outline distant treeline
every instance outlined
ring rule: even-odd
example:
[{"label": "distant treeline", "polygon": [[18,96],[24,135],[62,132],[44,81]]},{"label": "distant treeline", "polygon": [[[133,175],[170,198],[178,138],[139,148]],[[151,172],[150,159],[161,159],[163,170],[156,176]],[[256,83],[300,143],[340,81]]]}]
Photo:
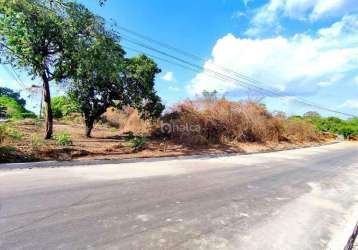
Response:
[{"label": "distant treeline", "polygon": [[347,138],[352,135],[358,135],[358,118],[353,118],[348,120],[344,120],[336,117],[321,117],[318,113],[314,112],[307,112],[305,115],[301,116],[293,116],[289,119],[296,120],[304,120],[309,122],[316,126],[317,129],[322,132],[328,132],[342,135],[346,138]]}]

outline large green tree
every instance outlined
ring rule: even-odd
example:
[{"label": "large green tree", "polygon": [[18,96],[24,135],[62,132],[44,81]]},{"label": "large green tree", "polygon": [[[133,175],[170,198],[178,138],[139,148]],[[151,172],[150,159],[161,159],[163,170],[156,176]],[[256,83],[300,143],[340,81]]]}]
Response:
[{"label": "large green tree", "polygon": [[0,50],[2,63],[8,63],[18,68],[25,69],[32,77],[41,79],[43,86],[44,94],[43,98],[45,111],[46,125],[45,139],[49,139],[52,135],[53,125],[53,117],[51,105],[50,83],[53,81],[59,82],[68,79],[71,75],[71,68],[75,67],[75,60],[70,60],[66,61],[64,58],[69,59],[68,55],[73,48],[79,38],[88,35],[86,23],[77,22],[77,9],[83,6],[74,2],[63,0],[0,0]]},{"label": "large green tree", "polygon": [[117,41],[111,37],[104,36],[98,38],[94,44],[89,48],[87,48],[85,53],[81,52],[82,57],[76,74],[71,85],[70,92],[71,96],[77,100],[80,110],[84,116],[86,129],[85,136],[90,137],[94,124],[109,107],[115,107],[121,109],[126,106],[131,106],[137,108],[145,119],[156,117],[160,115],[164,108],[154,89],[154,79],[156,74],[160,72],[156,64],[150,59],[144,55],[129,59],[124,59],[124,53]]},{"label": "large green tree", "polygon": [[64,48],[64,37],[63,33],[64,27],[63,17],[59,14],[60,10],[49,3],[46,6],[46,1],[36,0],[20,0],[14,1],[0,0],[0,37],[2,46],[1,48],[3,63],[9,63],[18,68],[24,69],[34,78],[39,78],[42,80],[44,97],[44,103],[46,118],[46,128],[45,139],[51,139],[53,123],[51,106],[50,83],[56,74],[58,79],[61,78],[58,69],[60,55]]},{"label": "large green tree", "polygon": [[161,102],[161,98],[157,94],[154,87],[155,79],[156,75],[161,72],[156,63],[151,59],[145,55],[141,55],[131,58],[125,60],[125,66],[119,74],[119,81],[122,85],[120,98],[122,101],[121,105],[124,106],[128,105],[138,109],[144,119],[156,118],[160,116],[165,107]]},{"label": "large green tree", "polygon": [[78,17],[72,19],[83,23],[87,23],[86,27],[89,34],[78,39],[73,50],[68,53],[68,61],[75,60],[71,65],[75,65],[71,80],[70,89],[70,95],[78,102],[80,110],[84,116],[86,128],[85,135],[90,136],[94,124],[107,109],[109,107],[116,107],[120,109],[126,106],[131,106],[137,108],[141,113],[144,118],[158,117],[164,108],[154,89],[154,83],[155,75],[161,71],[155,63],[149,58],[143,55],[129,59],[124,57],[125,53],[120,44],[119,38],[116,33],[106,29],[104,20],[98,17],[91,15],[86,8],[78,8],[72,13]]}]

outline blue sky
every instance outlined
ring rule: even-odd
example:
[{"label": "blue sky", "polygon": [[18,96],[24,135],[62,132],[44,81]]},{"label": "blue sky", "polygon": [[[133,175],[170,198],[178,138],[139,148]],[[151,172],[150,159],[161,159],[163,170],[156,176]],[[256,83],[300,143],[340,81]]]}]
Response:
[{"label": "blue sky", "polygon": [[[167,105],[200,94],[204,90],[216,90],[231,99],[251,98],[264,101],[271,110],[281,110],[290,114],[301,113],[314,108],[299,105],[295,100],[297,96],[329,108],[358,115],[358,6],[355,0],[212,0],[183,0],[179,1],[155,0],[124,0],[120,1],[110,0],[103,7],[99,7],[94,0],[81,0],[85,5],[108,21],[113,20],[120,25],[204,58],[206,62],[198,62],[203,68],[202,72],[195,73],[163,61],[156,60],[162,70],[156,81],[156,87],[159,94]],[[224,81],[211,77],[209,70],[218,70],[217,65],[242,73],[259,81],[261,86],[281,91],[285,98],[272,98],[241,87],[236,81]],[[19,89],[16,83],[1,67],[0,72],[0,84]],[[19,72],[21,78],[27,85],[31,85],[31,80],[24,74]],[[122,40],[123,45],[133,47],[148,52],[149,51]],[[28,107],[33,109],[39,98],[35,97]],[[60,93],[59,88],[53,88],[53,93]],[[128,50],[128,57],[136,54]],[[332,114],[318,110],[326,116]],[[29,95],[22,90],[22,96]]]}]

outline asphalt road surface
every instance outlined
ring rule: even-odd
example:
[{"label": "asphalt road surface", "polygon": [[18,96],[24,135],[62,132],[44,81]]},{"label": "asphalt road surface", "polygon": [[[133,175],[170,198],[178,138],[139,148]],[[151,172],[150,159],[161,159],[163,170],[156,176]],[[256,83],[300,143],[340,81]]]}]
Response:
[{"label": "asphalt road surface", "polygon": [[[186,249],[336,249],[343,249],[358,219],[358,144],[342,143],[320,147],[261,154],[221,157],[194,158],[114,164],[23,169],[6,169],[0,165],[0,249]],[[26,167],[29,165],[13,165],[17,167]]]}]

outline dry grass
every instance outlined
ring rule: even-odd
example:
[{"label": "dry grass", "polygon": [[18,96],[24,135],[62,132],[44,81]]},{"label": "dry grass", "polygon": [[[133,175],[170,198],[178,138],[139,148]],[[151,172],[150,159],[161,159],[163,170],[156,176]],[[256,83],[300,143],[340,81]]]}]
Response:
[{"label": "dry grass", "polygon": [[319,134],[312,125],[302,121],[298,122],[289,120],[281,114],[274,115],[267,111],[265,107],[255,102],[236,102],[225,100],[214,100],[199,99],[192,101],[186,101],[175,106],[172,111],[164,116],[164,121],[172,124],[173,131],[170,135],[174,139],[182,143],[199,144],[222,143],[249,142],[267,143],[272,142],[278,143],[282,141],[295,142],[307,142],[319,140]]},{"label": "dry grass", "polygon": [[[219,153],[259,152],[303,146],[316,145],[322,142],[328,142],[335,139],[318,133],[311,124],[301,121],[293,121],[288,119],[282,114],[273,114],[269,112],[260,104],[253,102],[235,102],[224,100],[200,100],[187,101],[177,105],[159,121],[153,124],[141,120],[136,110],[130,108],[120,111],[111,109],[105,114],[104,123],[95,125],[92,138],[87,138],[83,136],[84,125],[80,123],[73,118],[82,118],[77,114],[67,122],[55,121],[54,130],[55,136],[65,133],[71,136],[71,144],[61,145],[55,140],[43,140],[43,122],[30,119],[6,123],[6,136],[0,145],[0,162],[19,162],[37,160],[103,159],[121,159],[137,157],[151,157]],[[135,135],[150,135],[143,148],[139,151],[128,144],[129,130]],[[163,121],[170,122],[180,129],[175,129],[169,136],[162,133],[160,127]],[[200,127],[200,130],[194,129]]]},{"label": "dry grass", "polygon": [[114,108],[108,108],[106,113],[102,117],[102,121],[110,126],[117,128],[123,133],[125,133],[130,131],[137,135],[141,134],[142,135],[146,135],[150,134],[151,128],[151,123],[140,118],[140,116],[137,110],[129,107],[128,107],[123,110],[119,110]]},{"label": "dry grass", "polygon": [[117,109],[111,107],[107,109],[106,113],[103,114],[101,118],[102,121],[112,127],[118,128],[119,129],[123,128],[123,127],[128,119],[128,114],[126,111],[126,110],[121,111]]}]

